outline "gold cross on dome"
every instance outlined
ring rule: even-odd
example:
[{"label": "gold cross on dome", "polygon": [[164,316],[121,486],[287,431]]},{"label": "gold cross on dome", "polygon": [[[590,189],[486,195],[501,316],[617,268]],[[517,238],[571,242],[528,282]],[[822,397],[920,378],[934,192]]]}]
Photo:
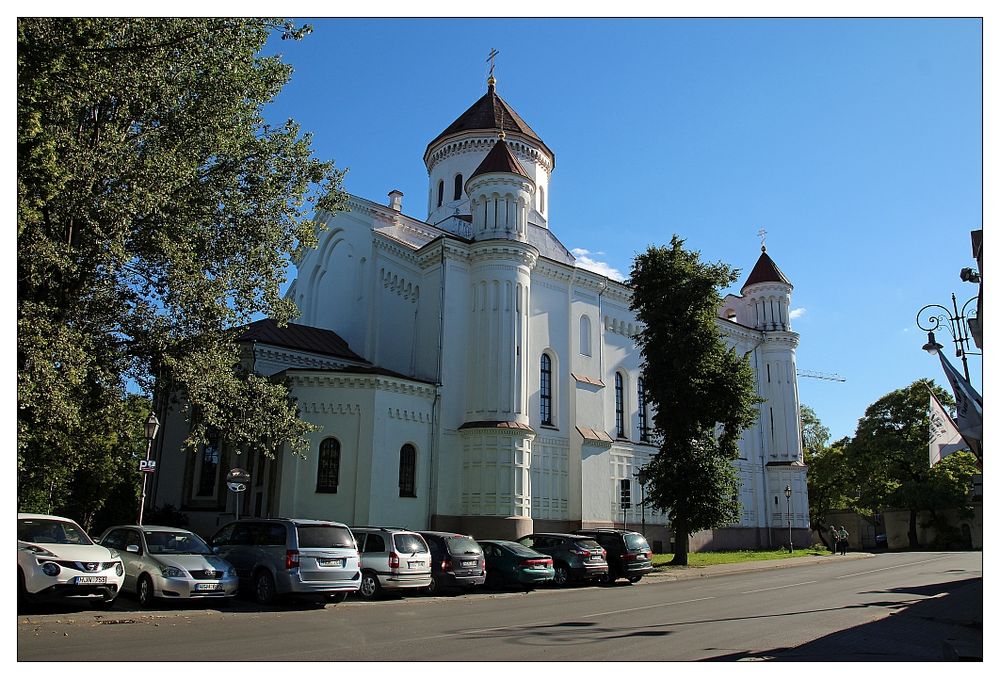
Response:
[{"label": "gold cross on dome", "polygon": [[490,62],[490,67],[489,74],[492,78],[493,74],[495,65],[495,59],[499,52],[495,48],[491,48],[490,53],[486,61]]}]

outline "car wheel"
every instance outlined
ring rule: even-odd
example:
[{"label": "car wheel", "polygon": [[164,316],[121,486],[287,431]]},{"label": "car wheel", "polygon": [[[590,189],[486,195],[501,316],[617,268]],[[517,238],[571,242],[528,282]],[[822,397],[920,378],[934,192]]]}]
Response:
[{"label": "car wheel", "polygon": [[642,575],[634,575],[628,577],[628,582],[633,583],[637,583],[642,579]]},{"label": "car wheel", "polygon": [[596,580],[599,584],[606,585],[610,585],[614,584],[615,580],[610,573],[603,573],[596,578]]},{"label": "car wheel", "polygon": [[486,577],[485,586],[491,590],[497,590],[502,589],[504,583],[502,575],[496,571],[488,571]]},{"label": "car wheel", "polygon": [[137,582],[136,590],[139,606],[144,608],[152,605],[154,601],[154,591],[151,579],[147,574],[142,574]]},{"label": "car wheel", "polygon": [[346,600],[348,592],[336,592],[325,595],[327,602],[337,604],[342,603]]},{"label": "car wheel", "polygon": [[567,567],[562,564],[555,565],[555,574],[554,581],[557,586],[566,586],[570,580],[570,575]]},{"label": "car wheel", "polygon": [[377,598],[382,590],[377,575],[371,572],[363,572],[361,578],[361,584],[358,593],[364,600],[371,600]]},{"label": "car wheel", "polygon": [[436,595],[440,593],[440,586],[439,586],[436,578],[432,577],[430,584],[425,588],[425,592],[430,595]]},{"label": "car wheel", "polygon": [[255,599],[259,604],[268,605],[274,602],[276,595],[276,590],[273,578],[269,572],[265,570],[261,570],[254,578],[254,591]]}]

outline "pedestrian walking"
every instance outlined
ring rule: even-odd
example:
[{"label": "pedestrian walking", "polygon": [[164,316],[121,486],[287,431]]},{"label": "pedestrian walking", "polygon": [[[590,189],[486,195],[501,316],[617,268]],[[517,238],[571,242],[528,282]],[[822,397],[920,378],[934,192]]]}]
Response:
[{"label": "pedestrian walking", "polygon": [[840,544],[839,539],[839,531],[835,525],[830,527],[830,542],[831,550],[835,555],[839,553]]},{"label": "pedestrian walking", "polygon": [[839,532],[839,547],[841,555],[846,555],[846,551],[848,546],[848,542],[849,534],[845,527],[841,525]]}]

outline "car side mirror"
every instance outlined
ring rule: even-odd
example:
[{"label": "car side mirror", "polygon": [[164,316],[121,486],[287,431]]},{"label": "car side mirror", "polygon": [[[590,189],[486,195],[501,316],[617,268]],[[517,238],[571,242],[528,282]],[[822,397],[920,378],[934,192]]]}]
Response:
[{"label": "car side mirror", "polygon": [[213,553],[218,554],[220,550],[221,549],[217,546],[214,545],[210,546],[210,548]]},{"label": "car side mirror", "polygon": [[139,546],[134,544],[131,544],[126,546],[126,552],[138,554],[139,552]]}]

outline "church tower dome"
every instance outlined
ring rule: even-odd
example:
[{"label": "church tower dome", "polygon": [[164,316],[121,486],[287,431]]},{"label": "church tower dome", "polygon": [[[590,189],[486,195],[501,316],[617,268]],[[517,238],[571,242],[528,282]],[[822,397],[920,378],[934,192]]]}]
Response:
[{"label": "church tower dome", "polygon": [[766,247],[762,245],[760,257],[740,290],[748,305],[749,317],[756,329],[768,331],[779,330],[787,331],[791,329],[789,318],[790,297],[793,286],[766,252]]},{"label": "church tower dome", "polygon": [[497,142],[475,170],[465,185],[465,193],[469,197],[472,222],[471,237],[475,240],[500,239],[518,240],[523,242],[527,240],[527,220],[531,208],[535,185],[511,151],[502,132]]},{"label": "church tower dome", "polygon": [[500,131],[505,134],[504,140],[511,155],[517,160],[523,174],[534,183],[534,192],[528,205],[527,220],[540,226],[548,227],[548,183],[555,161],[554,154],[536,133],[496,91],[496,80],[490,75],[486,93],[428,144],[423,159],[429,175],[428,222],[464,236],[469,236],[469,219],[472,213],[470,196],[465,192],[467,182],[496,144]]}]

